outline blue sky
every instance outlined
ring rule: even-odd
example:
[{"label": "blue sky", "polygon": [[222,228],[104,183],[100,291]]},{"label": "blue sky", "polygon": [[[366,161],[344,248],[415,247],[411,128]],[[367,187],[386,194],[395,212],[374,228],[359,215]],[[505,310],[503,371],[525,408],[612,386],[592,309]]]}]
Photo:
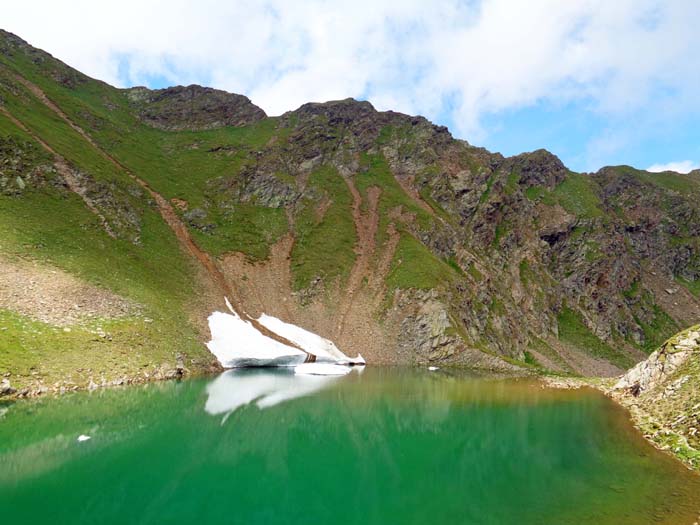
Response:
[{"label": "blue sky", "polygon": [[370,100],[378,108],[424,115],[438,124],[448,125],[454,136],[508,155],[545,147],[559,156],[571,169],[591,172],[605,165],[624,164],[660,170],[669,167],[684,171],[700,166],[700,33],[695,27],[700,19],[700,3],[696,0],[470,0],[419,1],[415,0],[298,1],[124,0],[118,2],[24,0],[3,7],[2,26],[90,75],[122,87],[140,84],[152,87],[197,83],[246,94],[269,114],[279,114],[307,102],[352,97]]}]

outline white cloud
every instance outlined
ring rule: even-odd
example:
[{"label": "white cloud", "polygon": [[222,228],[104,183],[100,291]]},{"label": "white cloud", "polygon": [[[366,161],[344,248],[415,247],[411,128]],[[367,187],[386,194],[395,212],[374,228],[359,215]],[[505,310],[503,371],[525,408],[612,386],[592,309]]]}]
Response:
[{"label": "white cloud", "polygon": [[88,74],[119,85],[144,83],[156,74],[173,83],[199,82],[247,95],[270,114],[278,114],[311,100],[318,101],[354,96],[368,98],[380,109],[394,109],[450,123],[454,133],[475,142],[484,136],[483,116],[524,107],[540,102],[584,104],[587,110],[625,120],[636,111],[672,115],[681,112],[700,112],[700,33],[695,29],[700,16],[700,3],[695,0],[529,0],[445,0],[437,2],[414,0],[357,0],[353,2],[309,0],[303,2],[239,0],[235,1],[125,0],[118,2],[27,0],[3,6],[2,25]]},{"label": "white cloud", "polygon": [[647,168],[647,171],[652,172],[657,172],[657,173],[669,171],[686,174],[693,170],[700,169],[700,164],[689,160],[679,161],[671,162],[664,164],[655,164]]}]

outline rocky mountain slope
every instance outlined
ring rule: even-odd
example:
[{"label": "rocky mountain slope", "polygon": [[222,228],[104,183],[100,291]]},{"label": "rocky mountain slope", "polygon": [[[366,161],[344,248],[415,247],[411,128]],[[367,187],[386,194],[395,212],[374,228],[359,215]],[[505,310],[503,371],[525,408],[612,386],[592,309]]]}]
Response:
[{"label": "rocky mountain slope", "polygon": [[[369,103],[351,100],[306,104],[279,117],[268,117],[245,97],[194,85],[152,91],[145,88],[118,89],[87,77],[9,33],[0,32],[0,256],[7,266],[41,265],[43,271],[64,271],[133,305],[126,315],[110,316],[108,310],[67,327],[2,302],[0,308],[0,368],[31,388],[68,376],[72,385],[94,380],[116,381],[175,368],[202,369],[212,362],[201,343],[207,337],[205,318],[229,294],[237,307],[253,316],[265,312],[333,339],[345,353],[361,353],[372,363],[444,362],[492,368],[537,367],[578,374],[614,375],[635,364],[681,327],[700,319],[700,174],[650,173],[623,166],[605,168],[594,174],[574,173],[544,149],[507,158],[453,138],[447,129],[419,117],[375,110]],[[110,339],[95,336],[96,328],[110,332]]]}]

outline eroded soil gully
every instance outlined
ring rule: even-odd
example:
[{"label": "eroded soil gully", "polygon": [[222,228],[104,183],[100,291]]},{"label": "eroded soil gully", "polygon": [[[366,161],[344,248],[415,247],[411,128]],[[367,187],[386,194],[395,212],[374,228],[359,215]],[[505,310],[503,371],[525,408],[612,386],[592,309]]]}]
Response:
[{"label": "eroded soil gully", "polygon": [[347,289],[339,308],[339,321],[337,325],[337,337],[343,333],[348,315],[353,305],[354,299],[365,279],[369,282],[370,278],[370,267],[376,248],[376,236],[379,221],[378,212],[378,206],[381,189],[375,186],[371,187],[367,190],[368,205],[366,215],[361,212],[362,197],[350,178],[344,178],[353,198],[352,214],[357,234],[357,242],[355,248],[356,258],[350,273],[347,284]]},{"label": "eroded soil gully", "polygon": [[[314,356],[310,354],[293,342],[271,331],[246,313],[238,301],[237,296],[211,256],[199,247],[192,238],[187,228],[178,216],[169,202],[145,181],[137,176],[128,168],[101,148],[88,133],[75,123],[53,102],[46,95],[40,88],[22,76],[12,73],[13,77],[24,86],[39,100],[72,128],[98,152],[106,160],[125,173],[133,180],[145,189],[155,201],[161,215],[172,231],[185,251],[195,258],[204,269],[209,277],[229,300],[234,311],[243,319],[248,321],[260,332],[278,342],[305,352],[308,356],[307,360],[313,360]],[[3,108],[0,109],[24,130],[31,134],[41,145],[59,159],[62,167],[56,166],[59,171],[64,168],[70,171],[66,162],[49,145],[34,134],[22,123]],[[101,218],[111,236],[114,236],[104,218],[95,207],[86,201],[89,208]],[[76,191],[84,200],[86,198]]]}]

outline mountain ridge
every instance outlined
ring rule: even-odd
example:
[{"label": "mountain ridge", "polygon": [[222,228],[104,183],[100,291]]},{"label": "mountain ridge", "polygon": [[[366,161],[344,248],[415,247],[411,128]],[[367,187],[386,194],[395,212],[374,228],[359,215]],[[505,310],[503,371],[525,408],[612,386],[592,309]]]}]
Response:
[{"label": "mountain ridge", "polygon": [[[52,241],[41,232],[67,213],[47,206],[68,188],[105,219],[86,230],[110,253],[126,258],[123,267],[102,268],[95,253],[88,268],[102,274],[100,284],[159,313],[164,325],[190,334],[161,355],[172,363],[187,354],[192,369],[209,367],[210,357],[197,347],[206,336],[205,317],[222,299],[158,222],[155,201],[127,175],[133,172],[168,203],[191,237],[233,287],[241,308],[253,317],[264,312],[320,333],[351,353],[356,345],[371,362],[411,363],[442,362],[494,368],[542,368],[571,373],[614,375],[635,363],[683,325],[692,325],[700,315],[697,286],[700,281],[700,211],[692,196],[700,187],[700,174],[655,174],[623,166],[604,168],[593,174],[571,173],[556,156],[542,149],[508,158],[453,138],[447,129],[420,117],[378,111],[368,102],[351,99],[305,104],[278,117],[267,117],[244,96],[196,86],[147,91],[142,88],[117,89],[83,75],[4,31],[0,36],[0,88],[3,143],[0,176],[0,211],[15,230],[0,231],[0,242],[13,257],[45,260],[90,281],[80,229],[68,228]],[[166,244],[187,294],[160,272],[148,243]],[[42,141],[67,161],[68,172],[38,153]],[[76,246],[71,260],[66,262],[61,245],[67,235]],[[47,216],[28,219],[32,205],[42,202]],[[26,247],[30,230],[47,248]],[[129,273],[138,292],[114,281]],[[15,357],[0,365],[13,371]],[[59,186],[47,184],[47,172]],[[73,172],[73,189],[65,179]],[[168,312],[168,301],[178,313]]]}]

